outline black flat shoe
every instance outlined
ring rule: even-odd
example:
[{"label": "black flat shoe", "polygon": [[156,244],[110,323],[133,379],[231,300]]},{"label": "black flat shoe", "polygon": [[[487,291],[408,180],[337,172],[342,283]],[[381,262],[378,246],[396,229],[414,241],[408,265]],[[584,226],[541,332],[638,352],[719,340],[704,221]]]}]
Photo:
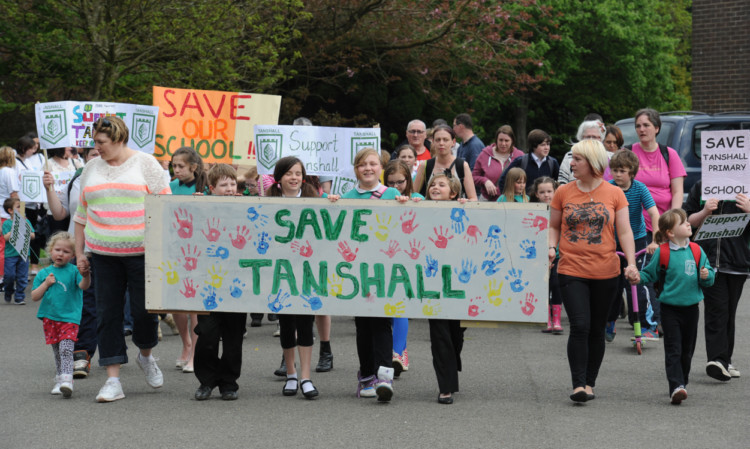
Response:
[{"label": "black flat shoe", "polygon": [[454,403],[452,395],[447,397],[443,397],[439,395],[438,398],[438,403],[440,404],[444,404],[449,405]]},{"label": "black flat shoe", "polygon": [[333,354],[330,352],[321,352],[320,355],[319,361],[316,367],[316,372],[330,372],[333,368]]},{"label": "black flat shoe", "polygon": [[274,375],[280,377],[286,377],[287,373],[287,369],[284,357],[282,356],[281,364],[280,364],[279,368],[274,371]]},{"label": "black flat shoe", "polygon": [[[297,394],[298,387],[299,383],[297,378],[287,378],[287,379],[284,386],[282,390],[282,394],[285,396],[293,396]],[[287,388],[287,384],[289,384],[292,380],[294,383],[294,388]]]},{"label": "black flat shoe", "polygon": [[[317,390],[309,379],[304,379],[300,384],[300,389],[302,390],[304,397],[308,399],[312,399],[318,396],[319,394],[318,390]],[[302,385],[304,385],[308,383],[312,385],[313,385],[313,389],[307,392],[302,388]]]},{"label": "black flat shoe", "polygon": [[595,399],[596,398],[594,394],[593,393],[591,394],[587,394],[587,401],[590,401]]},{"label": "black flat shoe", "polygon": [[570,398],[572,401],[582,403],[587,402],[588,398],[589,395],[587,394],[585,390],[581,390],[570,395]]},{"label": "black flat shoe", "polygon": [[209,399],[211,395],[213,388],[205,385],[200,385],[198,389],[196,391],[194,396],[196,400],[201,401]]},{"label": "black flat shoe", "polygon": [[238,399],[238,395],[237,391],[226,391],[221,393],[221,399],[227,401],[231,401],[236,400]]}]

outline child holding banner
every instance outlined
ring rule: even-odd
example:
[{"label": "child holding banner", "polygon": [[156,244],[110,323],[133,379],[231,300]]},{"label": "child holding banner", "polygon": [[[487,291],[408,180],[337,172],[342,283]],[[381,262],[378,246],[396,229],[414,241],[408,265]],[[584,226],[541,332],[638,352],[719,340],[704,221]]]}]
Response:
[{"label": "child holding banner", "polygon": [[[736,313],[740,297],[750,269],[750,226],[747,226],[741,236],[728,238],[721,238],[701,240],[697,242],[705,252],[711,265],[716,269],[716,279],[712,286],[703,289],[705,312],[705,331],[707,358],[706,372],[710,377],[722,381],[728,381],[732,378],[740,378],[740,372],[732,363],[734,345]],[[750,213],[750,198],[742,194],[738,194],[734,201],[719,201],[714,198],[701,198],[702,180],[693,186],[683,207],[692,226],[697,229],[708,216],[742,213]]]},{"label": "child holding banner", "polygon": [[[392,381],[394,376],[394,370],[392,366],[392,358],[393,338],[390,318],[360,317],[355,317],[355,323],[357,339],[357,348],[360,365],[357,393],[358,397],[377,397],[379,402],[389,402],[393,395]],[[351,199],[394,199],[402,203],[409,201],[409,197],[401,195],[397,189],[384,186],[380,183],[380,176],[383,169],[380,157],[377,151],[371,148],[366,148],[358,152],[354,159],[355,175],[358,181],[357,185],[341,197],[332,194],[328,197],[330,201],[335,202],[340,198]]]},{"label": "child holding banner", "polygon": [[[0,148],[0,201],[4,202],[7,198],[17,198],[19,190],[19,181],[14,168],[16,164],[15,151],[10,147],[4,146]],[[0,266],[2,266],[4,261],[4,254],[5,240],[0,238]],[[4,210],[0,210],[0,219],[3,223],[12,217]]]},{"label": "child holding banner", "polygon": [[[28,259],[30,250],[27,249],[26,258],[22,258],[13,245],[9,241],[11,237],[13,224],[13,220],[6,220],[2,226],[2,231],[5,243],[4,284],[5,302],[10,304],[15,293],[15,304],[20,305],[25,305],[25,290],[28,283],[28,274],[29,264]],[[14,212],[18,212],[19,216],[21,211],[19,198],[8,198],[3,204],[3,210],[10,215],[15,218]],[[32,231],[30,237],[32,241],[35,237],[33,227],[28,219],[25,219]]]},{"label": "child holding banner", "polygon": [[[437,377],[439,389],[438,403],[448,405],[453,403],[452,394],[459,390],[458,379],[458,372],[462,370],[461,357],[460,357],[464,341],[465,328],[460,327],[460,320],[434,319],[429,319],[431,350],[433,358],[433,364]],[[461,183],[454,177],[448,177],[445,173],[434,174],[427,186],[427,200],[443,201],[458,200],[462,205],[469,201],[465,198],[457,198],[461,192]]]}]

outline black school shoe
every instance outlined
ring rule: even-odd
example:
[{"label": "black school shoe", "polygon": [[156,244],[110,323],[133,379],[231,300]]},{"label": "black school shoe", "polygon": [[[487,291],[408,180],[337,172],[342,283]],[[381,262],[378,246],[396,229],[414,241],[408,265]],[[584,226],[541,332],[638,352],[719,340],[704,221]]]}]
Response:
[{"label": "black school shoe", "polygon": [[209,399],[211,395],[213,388],[205,385],[200,385],[198,389],[196,390],[195,394],[195,398],[197,401],[201,401]]}]

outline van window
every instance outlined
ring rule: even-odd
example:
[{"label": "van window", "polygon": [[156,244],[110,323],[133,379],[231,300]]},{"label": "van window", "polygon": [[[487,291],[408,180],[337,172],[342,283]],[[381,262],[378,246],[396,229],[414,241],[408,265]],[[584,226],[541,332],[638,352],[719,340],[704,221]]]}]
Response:
[{"label": "van window", "polygon": [[693,153],[700,161],[701,153],[701,133],[704,131],[724,131],[733,130],[750,129],[750,122],[727,122],[723,123],[714,123],[696,124],[693,130]]},{"label": "van window", "polygon": [[[672,138],[672,135],[675,129],[675,123],[662,121],[662,127],[659,134],[657,136],[657,142],[663,145],[668,145]],[[634,123],[628,123],[628,126],[624,126],[620,127],[624,141],[624,145],[631,145],[639,141],[635,130]]]}]

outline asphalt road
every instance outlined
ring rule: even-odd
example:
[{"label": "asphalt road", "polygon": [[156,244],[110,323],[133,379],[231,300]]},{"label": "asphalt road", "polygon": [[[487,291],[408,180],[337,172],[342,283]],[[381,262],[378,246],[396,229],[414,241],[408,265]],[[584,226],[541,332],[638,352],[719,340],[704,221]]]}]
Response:
[{"label": "asphalt road", "polygon": [[271,336],[276,324],[265,322],[261,328],[248,328],[238,402],[225,402],[217,398],[199,403],[192,398],[198,384],[194,376],[172,368],[180,350],[180,341],[163,323],[164,339],[154,350],[166,378],[162,389],[150,389],[133,360],[136,351],[129,347],[130,363],[122,367],[121,377],[126,399],[109,404],[97,404],[94,398],[106,379],[104,368],[95,367],[88,379],[76,381],[72,399],[49,395],[55,370],[51,349],[44,344],[41,323],[35,317],[38,305],[0,305],[0,449],[27,448],[274,448],[297,447],[326,448],[517,448],[638,448],[643,447],[678,448],[750,447],[750,327],[750,295],[747,287],[738,311],[738,328],[734,361],[745,377],[721,384],[705,375],[705,348],[701,326],[687,401],[680,406],[669,405],[661,342],[650,343],[638,357],[628,340],[632,332],[625,319],[618,322],[618,338],[608,346],[596,390],[596,400],[579,406],[569,401],[570,377],[565,352],[567,336],[544,335],[535,326],[507,325],[497,329],[468,329],[463,354],[464,372],[460,374],[461,390],[452,406],[439,405],[426,321],[412,319],[409,340],[410,370],[395,382],[395,397],[389,405],[355,397],[357,363],[353,318],[333,317],[334,371],[312,376],[321,396],[314,401],[280,395],[283,382],[271,374],[280,361],[279,340]]}]

